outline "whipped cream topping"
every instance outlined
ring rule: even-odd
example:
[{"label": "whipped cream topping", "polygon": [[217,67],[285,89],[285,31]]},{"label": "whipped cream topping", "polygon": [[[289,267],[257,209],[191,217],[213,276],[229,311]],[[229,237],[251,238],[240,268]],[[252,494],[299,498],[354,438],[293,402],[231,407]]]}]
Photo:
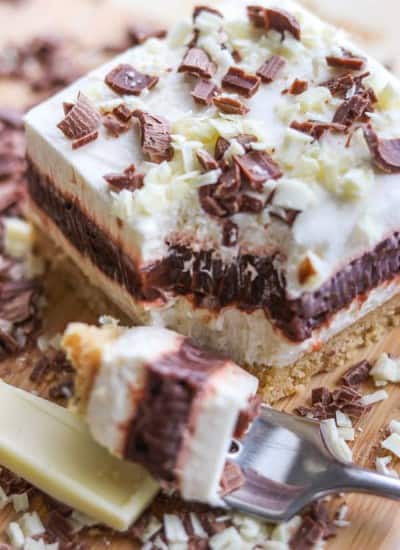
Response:
[{"label": "whipped cream topping", "polygon": [[[333,96],[327,87],[319,85],[338,74],[326,63],[326,56],[343,56],[342,48],[367,59],[363,71],[371,73],[363,82],[373,88],[378,100],[370,119],[379,136],[387,138],[400,137],[400,84],[391,74],[349,42],[343,33],[326,24],[290,0],[279,1],[279,9],[285,9],[300,22],[301,38],[271,30],[267,32],[253,27],[246,14],[247,1],[224,0],[217,5],[224,17],[204,11],[193,21],[182,21],[169,34],[166,40],[153,39],[121,55],[30,112],[27,117],[28,153],[38,168],[53,178],[62,191],[79,199],[88,213],[121,242],[121,246],[143,265],[159,259],[167,252],[167,243],[189,243],[193,250],[215,248],[224,260],[232,262],[240,251],[260,255],[278,252],[277,265],[286,276],[288,294],[292,297],[317,288],[347,262],[373,247],[400,226],[400,176],[377,173],[361,130],[356,131],[348,148],[346,135],[327,132],[318,140],[289,127],[292,122],[313,119],[329,123],[343,100]],[[264,182],[259,195],[266,199],[275,188],[272,207],[301,211],[291,226],[271,215],[271,204],[258,214],[238,213],[231,218],[239,228],[237,245],[224,247],[221,220],[208,215],[200,205],[198,188],[216,182],[220,174],[218,170],[203,174],[195,152],[201,148],[213,153],[218,136],[231,140],[231,152],[237,150],[233,138],[244,133],[256,136],[255,148],[269,152],[282,168],[283,178]],[[156,164],[144,161],[137,128],[111,138],[102,127],[97,140],[77,150],[72,150],[71,143],[56,126],[63,116],[62,103],[75,101],[79,91],[85,94],[103,114],[122,104],[166,118],[172,127],[173,160]],[[213,79],[218,84],[233,64],[253,74],[271,55],[280,55],[286,63],[273,82],[261,85],[257,93],[245,102],[250,109],[246,115],[224,115],[214,106],[199,106],[192,99],[193,80],[178,71],[195,29],[198,35],[197,46],[205,50],[218,67]],[[117,94],[105,82],[105,76],[119,64],[130,64],[143,73],[159,78],[158,85],[138,96]],[[112,192],[102,176],[111,172],[121,173],[133,162],[145,175],[143,188],[133,191]],[[297,79],[308,81],[308,89],[300,95],[282,94]],[[313,277],[299,279],[299,267],[306,258],[313,258]],[[276,7],[276,2],[262,0],[257,5]],[[231,52],[239,52],[241,61],[234,61]],[[223,93],[237,99],[237,94]]]}]

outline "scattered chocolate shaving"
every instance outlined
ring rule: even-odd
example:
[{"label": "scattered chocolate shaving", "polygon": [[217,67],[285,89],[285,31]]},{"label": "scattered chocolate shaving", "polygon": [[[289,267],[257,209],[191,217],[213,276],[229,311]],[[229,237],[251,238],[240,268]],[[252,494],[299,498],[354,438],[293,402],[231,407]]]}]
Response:
[{"label": "scattered chocolate shaving", "polygon": [[227,96],[219,95],[221,96],[214,97],[213,100],[214,105],[221,111],[226,114],[243,115],[247,114],[249,112],[249,108],[241,101],[237,99]]},{"label": "scattered chocolate shaving", "polygon": [[220,496],[223,497],[237,490],[243,486],[245,482],[245,479],[240,466],[230,460],[226,461],[222,476],[220,483]]},{"label": "scattered chocolate shaving", "polygon": [[193,13],[193,20],[195,20],[199,14],[205,11],[223,18],[223,14],[218,10],[210,6],[204,5],[197,5],[199,6],[195,6]]},{"label": "scattered chocolate shaving", "polygon": [[345,386],[357,386],[364,382],[368,380],[372,366],[367,360],[364,360],[350,368],[342,377],[342,381]]},{"label": "scattered chocolate shaving", "polygon": [[363,127],[364,135],[372,156],[374,164],[383,172],[391,174],[400,172],[400,139],[383,139],[379,137],[371,125],[369,124]]},{"label": "scattered chocolate shaving", "polygon": [[214,198],[213,193],[215,191],[216,185],[206,185],[199,188],[199,197],[200,203],[203,209],[210,215],[216,217],[224,217],[228,215],[227,210],[220,204],[218,200]]},{"label": "scattered chocolate shaving", "polygon": [[218,181],[214,195],[216,197],[219,199],[223,199],[230,198],[236,196],[240,189],[241,183],[240,173],[239,169],[237,165],[233,165],[233,166],[227,169],[220,177]]},{"label": "scattered chocolate shaving", "polygon": [[127,131],[130,127],[128,123],[123,122],[113,114],[108,114],[103,117],[103,124],[106,129],[108,134],[113,137],[117,138],[123,133]]},{"label": "scattered chocolate shaving", "polygon": [[196,103],[207,106],[211,104],[213,98],[219,90],[218,86],[210,80],[199,78],[196,83],[194,89],[191,94]]},{"label": "scattered chocolate shaving", "polygon": [[139,95],[146,89],[152,89],[159,82],[159,77],[147,75],[135,69],[132,65],[126,64],[120,64],[105,76],[105,83],[115,92],[122,95]]},{"label": "scattered chocolate shaving", "polygon": [[192,47],[187,51],[181,64],[178,69],[178,73],[187,72],[198,77],[206,79],[210,79],[215,73],[217,68],[214,62],[210,58],[206,52],[202,49],[197,47]]},{"label": "scattered chocolate shaving", "polygon": [[333,118],[333,122],[349,126],[356,122],[365,120],[367,112],[373,110],[371,107],[371,99],[365,94],[355,94],[349,99],[343,102],[338,108]]},{"label": "scattered chocolate shaving", "polygon": [[242,173],[252,188],[257,190],[261,189],[264,182],[271,179],[278,179],[283,175],[278,165],[267,153],[258,151],[251,151],[242,156],[235,156],[234,160],[238,165]]},{"label": "scattered chocolate shaving", "polygon": [[364,88],[363,84],[363,80],[371,74],[368,72],[363,73],[363,74],[356,76],[351,73],[346,73],[338,76],[322,83],[320,85],[328,88],[333,96],[336,97],[347,98],[347,95],[351,92],[358,93]]},{"label": "scattered chocolate shaving", "polygon": [[109,174],[104,176],[104,178],[107,182],[112,190],[116,192],[119,192],[125,189],[132,191],[139,189],[144,186],[144,174],[136,172],[136,168],[134,163],[124,170],[122,174]]},{"label": "scattered chocolate shaving", "polygon": [[260,6],[248,6],[247,10],[250,21],[258,28],[262,28],[266,30],[276,30],[282,34],[282,40],[286,31],[293,35],[295,39],[300,40],[301,38],[301,29],[298,20],[292,15],[285,10],[268,8],[264,8]]},{"label": "scattered chocolate shaving", "polygon": [[332,395],[328,388],[324,387],[319,387],[312,390],[312,395],[311,400],[313,405],[320,403],[325,406],[325,405],[329,405],[332,401]]},{"label": "scattered chocolate shaving", "polygon": [[316,271],[314,266],[312,262],[308,256],[306,256],[300,264],[298,270],[298,280],[302,286],[303,285],[306,284],[315,274],[316,276]]},{"label": "scattered chocolate shaving", "polygon": [[304,93],[308,89],[309,85],[307,81],[299,79],[296,78],[291,85],[288,90],[288,93],[292,95],[300,95]]},{"label": "scattered chocolate shaving", "polygon": [[239,228],[236,223],[232,222],[231,220],[227,220],[223,226],[223,245],[227,247],[231,247],[236,245],[238,241]]},{"label": "scattered chocolate shaving", "polygon": [[336,527],[334,523],[334,516],[330,514],[324,501],[320,500],[312,504],[303,516],[301,525],[289,542],[289,547],[293,550],[311,550],[322,540],[326,540],[335,536],[336,536]]},{"label": "scattered chocolate shaving", "polygon": [[231,67],[223,78],[222,83],[223,88],[237,93],[247,98],[252,97],[258,90],[260,86],[261,80],[258,76],[247,72],[239,67]]},{"label": "scattered chocolate shaving", "polygon": [[356,56],[351,53],[347,51],[343,50],[343,56],[327,56],[326,59],[328,66],[338,68],[343,68],[356,71],[363,69],[366,61],[364,58]]},{"label": "scattered chocolate shaving", "polygon": [[100,114],[85,95],[79,92],[77,101],[74,105],[68,112],[65,117],[57,126],[64,134],[68,138],[72,140],[78,140],[82,138],[85,138],[98,130],[101,120]]},{"label": "scattered chocolate shaving", "polygon": [[77,149],[97,139],[98,137],[98,130],[95,130],[95,131],[73,140],[72,143],[72,147],[73,149]]},{"label": "scattered chocolate shaving", "polygon": [[220,161],[224,156],[230,145],[229,141],[222,137],[218,137],[215,148],[215,157],[217,161]]},{"label": "scattered chocolate shaving", "polygon": [[279,73],[285,65],[286,63],[285,59],[278,55],[274,55],[268,60],[258,69],[256,74],[261,78],[264,83],[270,83],[274,81]]},{"label": "scattered chocolate shaving", "polygon": [[149,26],[143,25],[130,25],[127,30],[128,37],[132,46],[141,45],[149,39],[154,38],[162,39],[166,37],[167,33],[166,29],[156,29]]},{"label": "scattered chocolate shaving", "polygon": [[71,110],[74,107],[74,103],[70,102],[63,102],[62,106],[63,106],[64,115],[67,115]]},{"label": "scattered chocolate shaving", "polygon": [[206,172],[218,169],[218,164],[216,160],[206,151],[202,149],[201,149],[196,152],[196,155],[199,161],[205,172]]},{"label": "scattered chocolate shaving", "polygon": [[257,214],[263,211],[265,205],[264,201],[251,195],[246,194],[242,194],[241,198],[240,211],[241,212]]},{"label": "scattered chocolate shaving", "polygon": [[325,122],[313,120],[309,120],[303,122],[293,121],[290,126],[291,128],[303,133],[310,135],[314,140],[319,140],[326,131],[332,131],[336,132],[341,133],[346,131],[346,125],[336,122]]},{"label": "scattered chocolate shaving", "polygon": [[113,113],[117,118],[126,123],[127,122],[132,118],[133,111],[124,103],[123,103],[114,109],[113,108]]},{"label": "scattered chocolate shaving", "polygon": [[141,129],[141,144],[143,152],[150,162],[159,163],[172,160],[173,152],[171,142],[170,125],[168,121],[164,118],[141,111],[137,110],[132,115],[139,120]]}]

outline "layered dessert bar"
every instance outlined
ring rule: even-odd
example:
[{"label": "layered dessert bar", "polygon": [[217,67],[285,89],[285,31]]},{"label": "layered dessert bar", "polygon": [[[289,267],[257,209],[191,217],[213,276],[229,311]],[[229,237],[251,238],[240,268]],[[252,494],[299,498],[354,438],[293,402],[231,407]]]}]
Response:
[{"label": "layered dessert bar", "polygon": [[68,326],[63,339],[63,346],[77,372],[77,395],[78,405],[84,416],[94,438],[116,456],[141,464],[166,487],[178,490],[184,499],[220,505],[223,494],[238,488],[244,479],[239,467],[227,459],[233,436],[240,439],[258,410],[259,400],[256,396],[258,380],[229,360],[198,347],[188,338],[169,330],[157,327],[139,327],[130,329],[109,325],[99,328],[77,323]]},{"label": "layered dessert bar", "polygon": [[324,23],[291,0],[274,0],[251,5],[245,1],[224,1],[213,7],[197,6],[191,20],[182,21],[162,40],[154,38],[114,59],[30,112],[26,119],[28,142],[30,215],[71,257],[83,272],[138,324],[164,326],[194,338],[199,343],[226,354],[259,376],[265,398],[274,399],[290,392],[334,355],[335,365],[343,342],[357,341],[361,333],[397,311],[400,260],[400,84],[386,69],[349,42],[342,32]]}]

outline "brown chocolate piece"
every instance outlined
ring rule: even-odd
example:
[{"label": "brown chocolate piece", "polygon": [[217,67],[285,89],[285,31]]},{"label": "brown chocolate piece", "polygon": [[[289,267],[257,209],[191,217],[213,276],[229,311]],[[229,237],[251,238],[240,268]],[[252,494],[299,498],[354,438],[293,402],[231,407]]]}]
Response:
[{"label": "brown chocolate piece", "polygon": [[237,165],[233,165],[233,166],[226,170],[220,177],[217,185],[215,191],[214,196],[219,199],[223,199],[232,197],[236,196],[240,189],[241,183],[240,171]]},{"label": "brown chocolate piece", "polygon": [[355,94],[349,99],[343,102],[338,108],[334,116],[333,121],[335,123],[343,124],[346,126],[350,126],[356,122],[365,120],[367,112],[368,111],[372,110],[370,98],[365,94]]},{"label": "brown chocolate piece", "polygon": [[150,161],[158,164],[164,161],[170,161],[173,155],[173,151],[171,143],[170,125],[168,121],[162,117],[161,117],[137,110],[132,115],[139,120],[141,131],[141,144],[143,153],[148,159]]},{"label": "brown chocolate piece", "polygon": [[300,264],[298,270],[298,281],[303,285],[307,283],[315,274],[316,276],[316,271],[314,266],[312,262],[308,256],[306,256]]},{"label": "brown chocolate piece", "polygon": [[227,220],[223,226],[223,238],[222,242],[224,246],[229,247],[235,246],[238,242],[238,236],[239,230],[238,225],[231,221],[232,220]]},{"label": "brown chocolate piece", "polygon": [[248,194],[242,194],[241,198],[240,211],[241,212],[257,214],[261,212],[264,209],[265,205],[264,201],[253,196]]},{"label": "brown chocolate piece", "polygon": [[245,479],[242,471],[239,465],[232,461],[226,461],[222,476],[220,483],[220,496],[223,497],[237,490],[243,486],[245,482]]},{"label": "brown chocolate piece", "polygon": [[322,540],[324,534],[324,530],[323,526],[316,521],[309,517],[305,517],[299,529],[291,539],[289,544],[290,550],[312,550],[318,542]]},{"label": "brown chocolate piece", "polygon": [[77,101],[74,105],[68,112],[63,120],[57,125],[67,138],[74,140],[78,140],[93,134],[100,127],[101,118],[100,114],[85,95],[79,92]]},{"label": "brown chocolate piece", "polygon": [[240,156],[235,156],[234,159],[241,169],[243,175],[246,179],[251,187],[259,190],[264,182],[271,179],[278,179],[283,175],[278,165],[267,153],[259,151],[252,151]]},{"label": "brown chocolate piece", "polygon": [[132,65],[126,64],[120,64],[108,73],[105,78],[106,83],[115,93],[123,95],[140,95],[144,89],[151,89],[159,82],[159,77],[147,75],[135,69]]},{"label": "brown chocolate piece", "polygon": [[229,141],[222,137],[219,137],[217,140],[215,150],[215,157],[217,161],[220,161],[224,156],[230,145]]},{"label": "brown chocolate piece", "polygon": [[222,83],[223,88],[237,93],[247,98],[252,97],[258,90],[260,86],[261,80],[258,76],[247,72],[239,67],[231,67],[223,78]]},{"label": "brown chocolate piece", "polygon": [[309,85],[307,81],[299,79],[296,78],[291,85],[288,90],[288,93],[292,95],[300,95],[306,91],[308,89]]},{"label": "brown chocolate piece", "polygon": [[341,123],[333,122],[324,122],[312,120],[308,120],[303,122],[293,121],[290,126],[291,128],[303,133],[308,134],[316,140],[320,139],[326,131],[332,131],[341,133],[346,131],[346,125]]},{"label": "brown chocolate piece", "polygon": [[142,44],[151,38],[157,38],[161,39],[166,37],[167,33],[166,29],[156,29],[149,26],[143,25],[130,25],[127,31],[129,39],[132,46],[134,46]]},{"label": "brown chocolate piece", "polygon": [[322,83],[320,85],[328,88],[333,96],[337,97],[346,98],[348,93],[353,90],[357,93],[364,89],[363,82],[364,78],[368,77],[371,74],[368,72],[363,73],[363,74],[356,76],[351,73],[346,73],[338,76]]},{"label": "brown chocolate piece", "polygon": [[127,123],[123,122],[112,114],[108,114],[103,117],[103,124],[106,129],[108,134],[115,138],[119,137],[122,133],[126,132],[130,127]]},{"label": "brown chocolate piece", "polygon": [[258,69],[256,74],[261,78],[264,83],[270,83],[274,81],[279,73],[286,64],[286,60],[280,56],[274,55],[268,60]]},{"label": "brown chocolate piece", "polygon": [[356,71],[361,70],[364,66],[366,61],[364,58],[356,56],[351,53],[347,51],[343,50],[343,56],[339,57],[340,56],[327,56],[326,60],[328,65],[328,66],[338,68],[343,68]]},{"label": "brown chocolate piece", "polygon": [[391,174],[400,172],[400,139],[381,139],[374,130],[370,124],[363,126],[364,135],[371,153],[374,163],[378,168],[384,172]]},{"label": "brown chocolate piece", "polygon": [[122,174],[109,174],[104,176],[104,178],[107,182],[113,191],[118,192],[124,189],[134,191],[143,187],[144,183],[144,174],[136,172],[136,168],[134,163],[124,170]]},{"label": "brown chocolate piece", "polygon": [[207,106],[211,104],[213,98],[219,90],[218,86],[210,80],[199,78],[196,83],[195,87],[191,94],[196,103]]},{"label": "brown chocolate piece", "polygon": [[201,78],[207,79],[211,79],[216,71],[216,66],[214,62],[212,62],[209,56],[202,48],[192,47],[187,51],[181,64],[177,71],[181,73],[186,72],[195,75]]},{"label": "brown chocolate piece", "polygon": [[193,11],[193,20],[195,20],[199,14],[205,11],[223,18],[223,14],[218,10],[210,6],[204,5],[199,5],[195,7]]},{"label": "brown chocolate piece", "polygon": [[247,8],[248,12],[248,16],[250,20],[256,27],[265,29],[266,31],[271,30],[275,30],[281,33],[283,38],[286,31],[293,35],[295,39],[300,40],[301,38],[301,29],[298,20],[292,15],[285,10],[268,8],[264,8],[260,6],[250,6]]},{"label": "brown chocolate piece", "polygon": [[342,377],[342,382],[347,386],[357,386],[364,382],[368,380],[372,366],[367,360],[364,360],[350,368]]},{"label": "brown chocolate piece", "polygon": [[244,115],[249,112],[249,108],[241,101],[237,99],[227,96],[219,95],[221,96],[214,97],[213,100],[214,105],[221,111],[224,113],[238,115]]},{"label": "brown chocolate piece", "polygon": [[113,114],[119,119],[123,122],[127,122],[132,118],[133,112],[126,104],[122,103],[117,107],[113,110]]},{"label": "brown chocolate piece", "polygon": [[81,137],[77,138],[72,141],[72,147],[73,149],[77,149],[82,147],[95,140],[98,138],[98,130],[96,130],[92,132]]},{"label": "brown chocolate piece", "polygon": [[332,397],[331,393],[328,388],[324,387],[320,387],[312,390],[312,396],[311,400],[313,405],[320,403],[323,405],[329,405],[332,401]]},{"label": "brown chocolate piece", "polygon": [[217,161],[205,150],[201,149],[196,152],[196,155],[205,172],[206,172],[218,169],[218,165]]}]

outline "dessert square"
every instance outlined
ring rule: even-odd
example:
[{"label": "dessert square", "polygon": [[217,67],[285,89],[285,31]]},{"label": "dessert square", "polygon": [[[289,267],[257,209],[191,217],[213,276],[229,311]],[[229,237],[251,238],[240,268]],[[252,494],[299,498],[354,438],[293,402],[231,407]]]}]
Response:
[{"label": "dessert square", "polygon": [[326,359],[378,321],[387,322],[397,311],[400,211],[400,83],[386,69],[350,43],[344,33],[323,22],[292,1],[271,2],[224,1],[216,8],[197,6],[190,21],[182,21],[162,40],[154,38],[114,59],[31,111],[26,118],[29,164],[29,206],[32,219],[69,254],[83,272],[137,323],[163,326],[193,337],[197,342],[227,354],[260,377],[265,397],[274,399],[288,393],[326,363]]}]

